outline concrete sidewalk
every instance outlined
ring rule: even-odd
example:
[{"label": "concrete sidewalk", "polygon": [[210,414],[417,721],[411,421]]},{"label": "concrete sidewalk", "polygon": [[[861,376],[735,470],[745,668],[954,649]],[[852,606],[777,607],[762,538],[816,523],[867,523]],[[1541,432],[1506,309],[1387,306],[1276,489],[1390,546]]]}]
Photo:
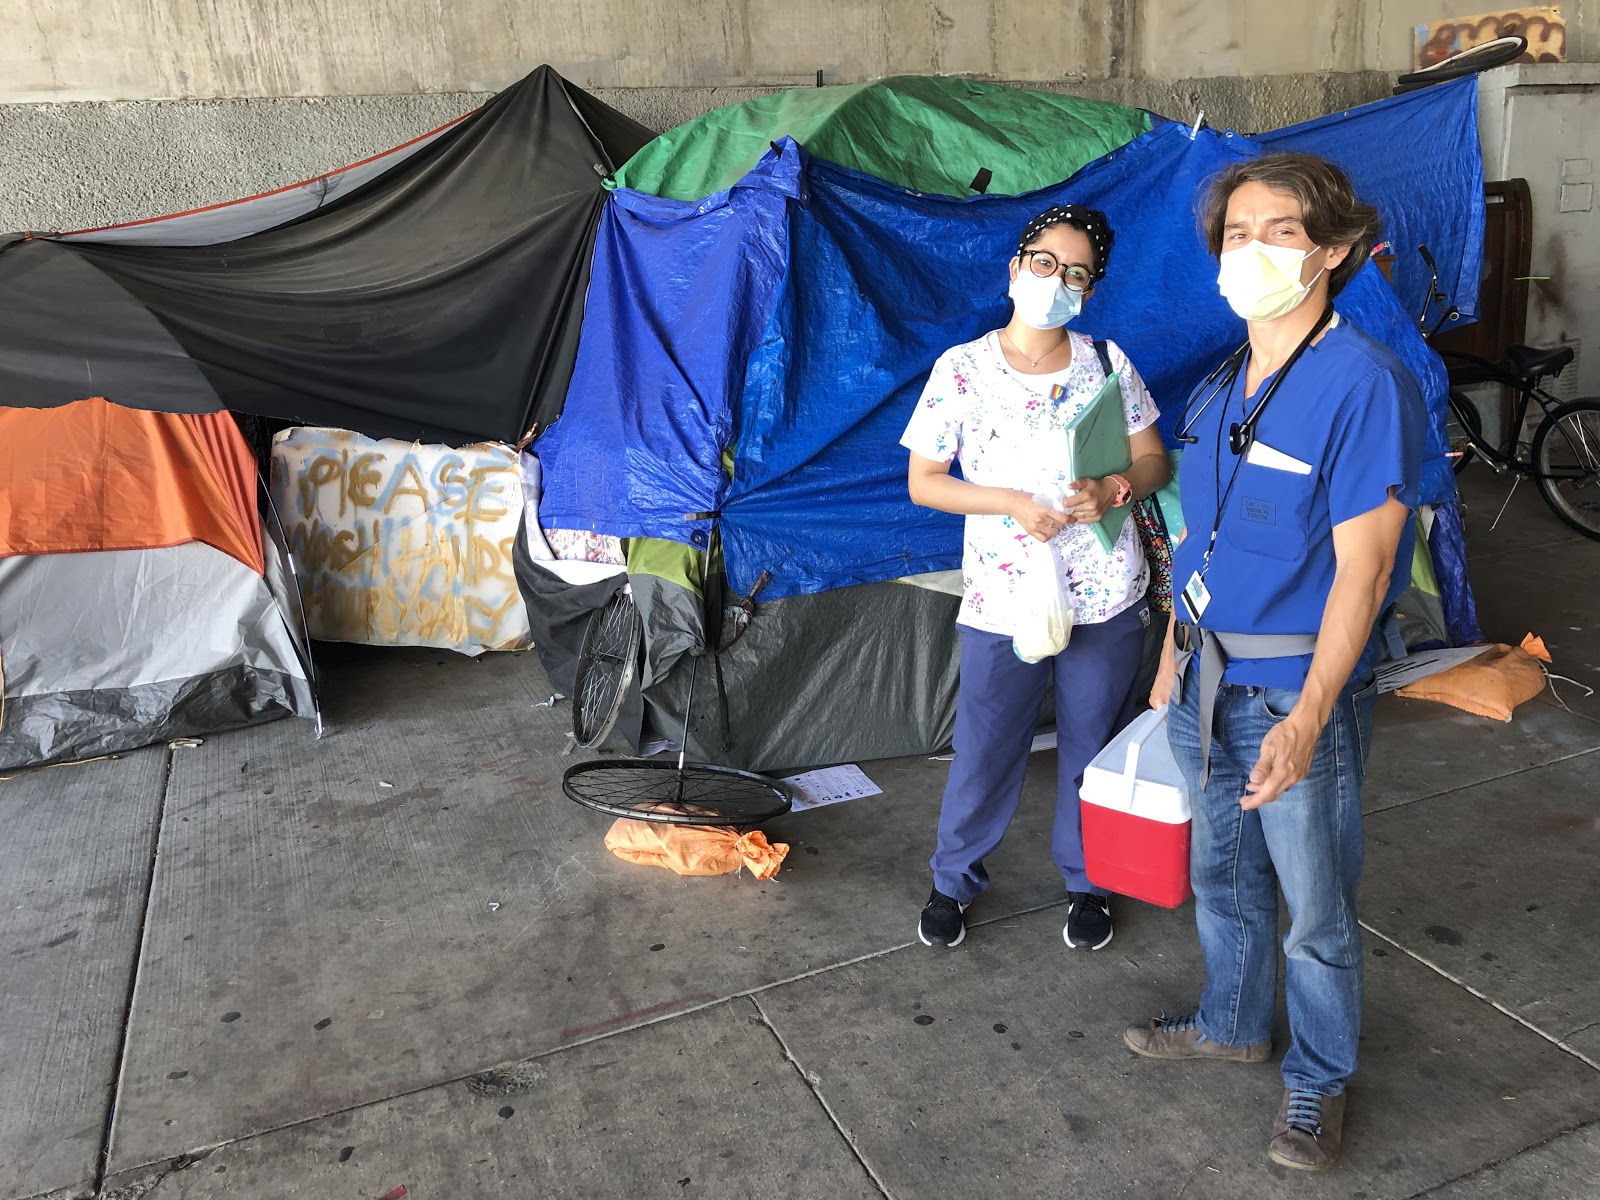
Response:
[{"label": "concrete sidewalk", "polygon": [[[920,759],[863,764],[885,795],[780,819],[767,832],[794,847],[778,879],[686,879],[618,862],[600,844],[608,822],[561,796],[567,709],[536,707],[549,693],[535,658],[327,647],[328,736],[290,721],[0,783],[0,1063],[0,1200],[45,1196],[317,1198],[638,1197],[1361,1197],[1600,1197],[1600,700],[1560,684],[1503,726],[1428,703],[1383,700],[1366,801],[1368,1001],[1361,1070],[1352,1086],[1345,1163],[1329,1176],[1303,1177],[1270,1164],[1263,1151],[1281,1087],[1275,1066],[1178,1066],[1135,1059],[1120,1042],[1127,1022],[1192,1004],[1201,979],[1191,913],[1122,902],[1114,942],[1099,954],[1068,953],[1060,938],[1062,894],[1048,857],[1053,755],[1036,755],[1026,800],[958,951],[933,953],[914,941],[944,764]],[[1477,467],[1467,477],[1475,588],[1486,635],[1515,643],[1529,629],[1546,637],[1559,673],[1600,686],[1600,545],[1566,533],[1525,485],[1490,532],[1506,488]]]}]

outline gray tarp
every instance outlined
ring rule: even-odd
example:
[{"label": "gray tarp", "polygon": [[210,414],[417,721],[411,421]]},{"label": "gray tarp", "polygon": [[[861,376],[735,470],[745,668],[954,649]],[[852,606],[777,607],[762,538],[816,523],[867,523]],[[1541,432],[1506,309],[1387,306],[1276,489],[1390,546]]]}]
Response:
[{"label": "gray tarp", "polygon": [[[290,623],[267,581],[233,558],[201,542],[163,548],[0,558],[0,667],[4,672],[5,715],[0,731],[0,770],[126,750],[173,737],[223,730],[287,715],[313,715],[313,691]],[[271,540],[267,542],[269,571],[277,568]]]},{"label": "gray tarp", "polygon": [[[898,583],[880,583],[761,603],[741,635],[719,655],[729,734],[724,749],[715,665],[709,656],[701,661],[689,738],[690,758],[763,771],[936,752],[948,746],[953,732],[959,667],[958,598],[937,591]],[[634,574],[630,580],[644,620],[646,651],[644,699],[648,726],[675,741],[681,734],[689,681],[690,648],[697,644],[701,621],[700,598],[690,590],[655,576]]]}]

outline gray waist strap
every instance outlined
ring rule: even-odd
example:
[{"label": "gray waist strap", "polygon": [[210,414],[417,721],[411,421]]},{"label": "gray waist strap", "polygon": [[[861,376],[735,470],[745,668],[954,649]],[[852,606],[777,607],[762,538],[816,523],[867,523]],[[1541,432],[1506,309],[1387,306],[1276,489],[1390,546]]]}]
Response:
[{"label": "gray waist strap", "polygon": [[1187,624],[1180,627],[1187,633],[1187,644],[1191,649],[1199,642],[1198,726],[1202,763],[1202,787],[1208,782],[1215,702],[1228,661],[1235,658],[1256,659],[1299,657],[1315,652],[1317,637],[1313,634],[1265,635],[1224,633],[1205,630]]}]

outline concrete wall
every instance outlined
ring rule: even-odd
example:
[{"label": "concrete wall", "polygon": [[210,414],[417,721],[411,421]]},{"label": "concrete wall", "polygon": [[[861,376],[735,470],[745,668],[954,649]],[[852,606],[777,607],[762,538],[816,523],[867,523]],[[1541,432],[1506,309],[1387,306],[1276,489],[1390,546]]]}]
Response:
[{"label": "concrete wall", "polygon": [[813,82],[818,68],[834,83],[890,74],[934,72],[1026,80],[1101,73],[1100,63],[1125,53],[1125,4],[1110,0],[659,0],[457,0],[429,5],[410,0],[230,0],[217,4],[180,0],[7,0],[24,10],[0,46],[0,99],[13,101],[309,96],[494,90],[545,60],[585,87],[797,86]]},{"label": "concrete wall", "polygon": [[[730,102],[782,87],[855,81],[896,73],[959,73],[1134,104],[1186,121],[1203,107],[1212,125],[1267,129],[1382,97],[1410,59],[1414,23],[1487,8],[1485,0],[557,0],[77,0],[3,0],[12,18],[0,43],[0,229],[58,230],[122,221],[236,198],[334,169],[444,123],[543,61],[657,131]],[[1600,0],[1564,0],[1571,59],[1600,58]]]},{"label": "concrete wall", "polygon": [[[1147,75],[1247,75],[1295,72],[1380,70],[1399,73],[1412,67],[1413,29],[1420,24],[1519,7],[1510,0],[1134,0],[1139,22],[1135,71]],[[1600,62],[1600,4],[1595,0],[1540,0],[1559,7],[1566,20],[1568,61]]]},{"label": "concrete wall", "polygon": [[[828,82],[850,82],[895,73],[949,73],[1023,82],[1085,77],[1172,78],[1403,69],[1410,60],[1414,24],[1484,11],[1489,0],[452,0],[430,4],[394,0],[5,0],[11,16],[0,44],[0,104],[64,101],[384,95],[495,90],[544,61],[588,88],[805,85],[822,69]],[[1593,61],[1599,48],[1595,0],[1563,0],[1572,61]]]}]

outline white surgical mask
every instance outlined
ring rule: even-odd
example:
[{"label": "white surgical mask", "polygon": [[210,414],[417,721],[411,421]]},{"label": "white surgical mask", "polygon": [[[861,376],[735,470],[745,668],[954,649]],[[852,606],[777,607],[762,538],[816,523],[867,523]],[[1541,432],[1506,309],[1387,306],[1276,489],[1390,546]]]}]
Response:
[{"label": "white surgical mask", "polygon": [[1225,252],[1220,256],[1218,282],[1220,292],[1239,316],[1250,321],[1271,321],[1287,314],[1302,304],[1322,270],[1308,283],[1302,283],[1300,278],[1305,260],[1320,249],[1301,250],[1293,247],[1271,246],[1253,240],[1245,245]]},{"label": "white surgical mask", "polygon": [[1081,313],[1083,293],[1067,288],[1059,276],[1039,277],[1024,268],[1011,282],[1008,293],[1015,307],[1017,317],[1024,323],[1036,329],[1053,329],[1063,327]]}]

